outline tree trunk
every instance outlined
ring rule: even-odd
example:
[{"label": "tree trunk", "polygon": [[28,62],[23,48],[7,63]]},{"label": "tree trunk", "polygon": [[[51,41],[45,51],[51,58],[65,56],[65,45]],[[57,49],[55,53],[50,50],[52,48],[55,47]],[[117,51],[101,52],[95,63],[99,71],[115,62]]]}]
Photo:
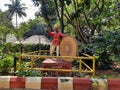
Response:
[{"label": "tree trunk", "polygon": [[17,27],[17,23],[18,25],[17,18],[17,12],[16,15],[16,29]]},{"label": "tree trunk", "polygon": [[61,9],[61,21],[60,19],[61,27],[61,32],[64,33],[64,26],[63,19],[64,7],[64,2],[65,1],[61,0],[61,6],[62,4]]},{"label": "tree trunk", "polygon": [[61,9],[61,13],[59,13],[59,10],[57,0],[54,0],[56,8],[58,18],[60,22],[61,26],[61,32],[64,33],[64,24],[63,19],[64,7],[64,1],[62,0],[60,0]]},{"label": "tree trunk", "polygon": [[44,16],[45,22],[47,23],[47,27],[52,31],[52,27],[50,23],[50,21],[48,17],[49,16]]}]

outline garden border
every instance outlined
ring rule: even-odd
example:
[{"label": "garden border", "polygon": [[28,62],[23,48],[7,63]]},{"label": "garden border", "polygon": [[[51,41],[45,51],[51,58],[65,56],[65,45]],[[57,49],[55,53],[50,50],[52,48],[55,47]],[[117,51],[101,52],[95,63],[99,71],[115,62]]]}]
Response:
[{"label": "garden border", "polygon": [[102,79],[90,78],[86,78],[70,77],[26,77],[10,76],[0,76],[0,90],[119,90],[120,88],[120,79]]}]

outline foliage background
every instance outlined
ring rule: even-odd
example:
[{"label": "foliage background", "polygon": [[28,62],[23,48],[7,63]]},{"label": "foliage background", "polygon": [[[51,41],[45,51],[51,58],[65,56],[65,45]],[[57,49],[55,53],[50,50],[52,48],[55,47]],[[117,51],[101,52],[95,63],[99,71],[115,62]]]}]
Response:
[{"label": "foliage background", "polygon": [[[78,40],[79,50],[83,49],[87,47],[88,48],[93,52],[96,57],[96,65],[100,68],[109,69],[114,68],[114,63],[119,62],[120,62],[120,4],[119,0],[32,0],[34,4],[34,5],[39,7],[39,10],[35,13],[36,17],[34,20],[30,20],[27,22],[22,23],[18,28],[16,22],[16,27],[13,26],[11,21],[12,19],[12,14],[11,17],[8,17],[10,8],[7,11],[3,12],[0,9],[0,66],[0,70],[1,72],[6,71],[7,73],[12,66],[13,68],[13,62],[14,56],[20,54],[21,52],[21,44],[17,44],[17,45],[9,43],[6,43],[6,38],[7,34],[13,34],[17,37],[18,41],[21,41],[21,39],[24,39],[32,35],[45,35],[48,37],[46,33],[46,29],[49,28],[52,32],[53,28],[52,28],[55,23],[59,24],[60,28],[60,31],[64,32],[64,33],[74,37]],[[23,52],[35,51],[40,49],[45,49],[45,50],[49,49],[49,46],[39,45],[23,45],[22,47],[24,48]],[[19,8],[23,8],[24,16],[25,14],[24,9],[27,8],[23,6]],[[16,11],[16,6],[13,10],[14,13],[18,13]],[[10,5],[14,6],[16,4],[14,3]],[[21,6],[20,2],[19,0],[19,3]],[[16,20],[17,22],[17,17]]]}]

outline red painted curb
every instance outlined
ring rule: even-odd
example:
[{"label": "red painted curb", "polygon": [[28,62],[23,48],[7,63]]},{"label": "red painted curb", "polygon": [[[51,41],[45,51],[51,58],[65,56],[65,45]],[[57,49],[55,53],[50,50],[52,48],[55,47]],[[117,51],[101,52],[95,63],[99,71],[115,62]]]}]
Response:
[{"label": "red painted curb", "polygon": [[58,78],[56,77],[43,77],[41,80],[41,89],[45,90],[49,89],[47,90],[58,90],[58,86],[57,88],[58,84]]},{"label": "red painted curb", "polygon": [[80,78],[74,78],[73,81],[73,89],[76,90],[90,90],[91,88],[91,83],[90,79]]},{"label": "red painted curb", "polygon": [[120,79],[107,79],[108,85],[108,90],[120,90]]},{"label": "red painted curb", "polygon": [[24,77],[14,77],[16,76],[10,78],[10,88],[25,88],[25,84],[26,78]]},{"label": "red painted curb", "polygon": [[[98,90],[98,89],[103,90],[103,89],[106,90],[120,90],[120,79],[92,79],[88,78],[90,79],[81,78],[63,77],[25,77],[9,76],[0,76],[0,90],[9,89],[16,89],[16,90],[20,89],[23,90],[21,89],[36,90],[92,90],[90,89],[94,90]],[[95,89],[96,87],[97,89]]]}]

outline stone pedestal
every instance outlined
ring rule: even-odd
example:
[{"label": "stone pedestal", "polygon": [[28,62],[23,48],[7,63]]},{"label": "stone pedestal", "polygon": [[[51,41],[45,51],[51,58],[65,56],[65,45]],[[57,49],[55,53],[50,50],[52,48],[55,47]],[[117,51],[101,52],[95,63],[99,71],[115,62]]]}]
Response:
[{"label": "stone pedestal", "polygon": [[[61,59],[53,58],[48,58],[42,62],[42,68],[46,68],[57,69],[72,69],[72,63],[71,62],[67,62]],[[42,71],[42,73],[46,73],[50,75],[51,76],[70,76],[70,72],[66,72],[54,71]]]}]

